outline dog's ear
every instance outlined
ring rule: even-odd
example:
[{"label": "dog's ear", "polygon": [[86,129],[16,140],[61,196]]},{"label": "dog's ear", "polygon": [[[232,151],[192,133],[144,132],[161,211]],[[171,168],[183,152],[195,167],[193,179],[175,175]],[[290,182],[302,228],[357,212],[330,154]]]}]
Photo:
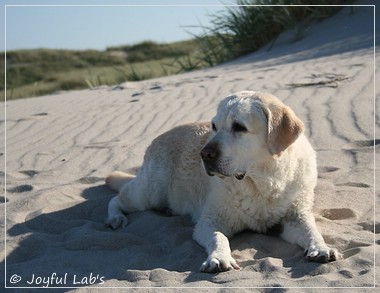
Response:
[{"label": "dog's ear", "polygon": [[290,108],[284,105],[272,105],[268,108],[266,108],[264,112],[266,113],[268,121],[268,131],[267,142],[269,150],[272,155],[276,155],[280,156],[282,152],[286,150],[299,136],[303,132],[304,128],[304,124],[294,113]]}]

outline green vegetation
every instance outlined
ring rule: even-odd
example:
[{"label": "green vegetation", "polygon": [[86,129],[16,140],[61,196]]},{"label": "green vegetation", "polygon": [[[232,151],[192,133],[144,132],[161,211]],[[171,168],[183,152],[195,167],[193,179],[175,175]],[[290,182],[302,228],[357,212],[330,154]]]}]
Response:
[{"label": "green vegetation", "polygon": [[[330,17],[342,8],[331,4],[338,5],[346,4],[353,1],[339,0],[332,1],[328,0],[237,0],[238,6],[229,7],[226,11],[213,15],[211,20],[212,26],[203,28],[204,34],[195,37],[200,45],[201,52],[205,62],[211,66],[217,64],[224,62],[255,51],[264,46],[270,44],[270,48],[274,45],[277,38],[280,34],[286,30],[290,30],[294,31],[294,41],[302,40],[304,28],[314,22]],[[300,5],[298,6],[282,6],[281,5],[291,5]],[[325,6],[309,6],[314,5],[327,5]]]},{"label": "green vegetation", "polygon": [[191,41],[186,41],[169,44],[158,44],[154,42],[150,41],[145,41],[135,45],[131,46],[128,45],[119,47],[111,47],[107,49],[107,52],[111,52],[113,51],[120,52],[124,52],[126,57],[126,61],[130,63],[143,62],[153,60],[159,60],[167,58],[179,58],[192,52],[196,50],[196,42],[189,40]]},{"label": "green vegetation", "polygon": [[[159,44],[149,41],[130,46],[111,47],[103,51],[88,50],[84,51],[56,50],[41,49],[37,50],[24,50],[7,52],[7,100],[49,94],[57,91],[88,88],[92,88],[103,85],[113,85],[128,81],[134,81],[179,73],[216,65],[221,63],[252,52],[268,44],[272,47],[280,33],[288,29],[294,31],[294,42],[303,38],[303,29],[311,23],[331,16],[341,8],[329,4],[333,1],[327,0],[237,0],[240,6],[229,7],[224,11],[211,16],[212,26],[207,28],[203,27],[203,35],[194,35],[192,40],[167,44]],[[4,101],[5,93],[4,81],[6,73],[0,72],[0,96]],[[351,1],[337,0],[333,4],[345,4]],[[259,5],[304,5],[306,6],[256,6]],[[325,5],[327,6],[308,6],[312,4]],[[4,69],[4,58],[0,63]]]},{"label": "green vegetation", "polygon": [[[165,45],[147,41],[133,46],[128,46],[109,48],[105,51],[88,50],[84,51],[56,50],[43,49],[33,50],[23,50],[7,52],[7,100],[49,94],[57,91],[64,90],[91,88],[103,85],[113,85],[127,81],[134,81],[167,75],[176,74],[181,71],[180,60],[194,54],[196,47],[196,41],[184,41]],[[4,100],[5,93],[4,81],[0,86],[0,94]],[[0,80],[5,81],[5,75],[3,71],[0,75]],[[2,58],[0,65],[4,67],[4,62]]]}]

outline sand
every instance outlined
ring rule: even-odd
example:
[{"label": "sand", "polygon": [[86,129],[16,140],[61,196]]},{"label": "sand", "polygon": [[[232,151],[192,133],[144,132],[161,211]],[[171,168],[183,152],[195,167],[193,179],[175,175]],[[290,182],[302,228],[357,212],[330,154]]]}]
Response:
[{"label": "sand", "polygon": [[[113,292],[125,292],[125,288],[141,291],[152,291],[151,287],[166,287],[160,291],[191,291],[195,288],[207,292],[231,292],[233,287],[240,292],[272,292],[270,288],[277,287],[279,291],[320,291],[316,288],[356,287],[369,292],[379,277],[379,257],[380,253],[379,190],[375,183],[374,170],[379,170],[378,158],[374,164],[374,156],[379,154],[379,122],[379,88],[374,94],[374,83],[379,84],[379,72],[375,81],[374,46],[373,7],[356,7],[353,16],[347,7],[333,18],[314,24],[304,31],[304,38],[294,43],[294,32],[283,33],[270,51],[266,48],[237,60],[209,69],[141,82],[128,82],[117,86],[57,93],[53,95],[7,102],[6,107],[6,166],[1,173],[2,182],[6,181],[6,195],[0,197],[0,205],[6,212],[6,220],[1,215],[1,247],[1,287],[64,287],[61,291],[105,292],[96,288],[117,287]],[[170,216],[152,211],[134,213],[129,215],[130,223],[124,229],[113,231],[104,226],[107,204],[116,193],[104,186],[104,177],[114,170],[123,170],[140,165],[146,148],[157,135],[186,122],[212,119],[219,101],[231,93],[245,89],[271,92],[288,104],[305,123],[306,133],[317,152],[319,177],[315,195],[315,216],[320,230],[327,243],[343,252],[346,259],[326,264],[308,263],[303,258],[303,249],[282,240],[278,235],[261,235],[247,230],[230,239],[232,252],[242,269],[218,274],[200,273],[199,269],[206,256],[205,250],[192,240],[193,225],[188,217]],[[5,116],[1,112],[1,123],[5,126]],[[4,126],[0,138],[4,146]],[[5,150],[2,146],[0,157],[4,158]]]}]

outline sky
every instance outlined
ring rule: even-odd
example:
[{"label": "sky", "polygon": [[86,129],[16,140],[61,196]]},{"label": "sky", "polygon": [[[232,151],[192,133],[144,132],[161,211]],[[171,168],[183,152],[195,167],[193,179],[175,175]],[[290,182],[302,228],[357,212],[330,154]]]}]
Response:
[{"label": "sky", "polygon": [[0,42],[0,51],[8,50],[45,48],[58,49],[76,49],[80,50],[91,49],[102,50],[114,46],[135,44],[145,40],[151,40],[161,43],[168,43],[192,38],[191,33],[198,34],[202,32],[201,26],[210,26],[211,16],[221,12],[226,9],[222,4],[235,4],[233,0],[176,0],[25,0],[0,0],[2,8],[0,15],[0,29],[3,35]]}]

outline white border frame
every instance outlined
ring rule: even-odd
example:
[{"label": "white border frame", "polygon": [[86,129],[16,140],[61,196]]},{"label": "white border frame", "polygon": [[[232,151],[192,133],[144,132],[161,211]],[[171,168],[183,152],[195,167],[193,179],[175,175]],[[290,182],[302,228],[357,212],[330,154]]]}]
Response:
[{"label": "white border frame", "polygon": [[[61,4],[24,4],[26,5],[18,4],[4,4],[4,61],[5,78],[4,123],[5,127],[4,164],[4,212],[5,256],[4,263],[5,261],[4,279],[5,289],[83,289],[87,288],[96,289],[191,289],[243,289],[333,289],[358,289],[356,288],[371,289],[376,288],[376,212],[376,140],[376,78],[376,12],[375,5],[331,5],[329,6],[350,7],[372,7],[374,14],[374,25],[373,63],[374,67],[373,78],[374,82],[373,89],[373,104],[374,110],[373,115],[373,155],[374,163],[373,167],[374,177],[373,188],[374,192],[373,199],[374,210],[373,217],[374,221],[373,228],[373,241],[374,249],[373,253],[374,268],[373,275],[374,281],[373,286],[359,287],[330,287],[326,286],[316,287],[228,287],[218,286],[218,285],[207,287],[193,287],[189,286],[171,287],[117,287],[95,286],[83,286],[77,287],[73,286],[61,287],[51,287],[33,286],[29,287],[7,286],[8,281],[7,270],[7,221],[7,170],[6,166],[7,150],[6,144],[7,134],[7,114],[6,116],[7,92],[6,82],[7,80],[6,70],[7,36],[7,7],[231,7],[248,6],[246,5],[222,5],[183,4],[179,5],[171,4],[151,5],[147,4],[115,5],[111,4],[109,5],[101,4],[89,5]],[[276,5],[279,6],[307,6],[305,5]],[[272,5],[250,5],[253,6],[274,6]],[[327,6],[325,5],[306,5],[309,6]]]}]

